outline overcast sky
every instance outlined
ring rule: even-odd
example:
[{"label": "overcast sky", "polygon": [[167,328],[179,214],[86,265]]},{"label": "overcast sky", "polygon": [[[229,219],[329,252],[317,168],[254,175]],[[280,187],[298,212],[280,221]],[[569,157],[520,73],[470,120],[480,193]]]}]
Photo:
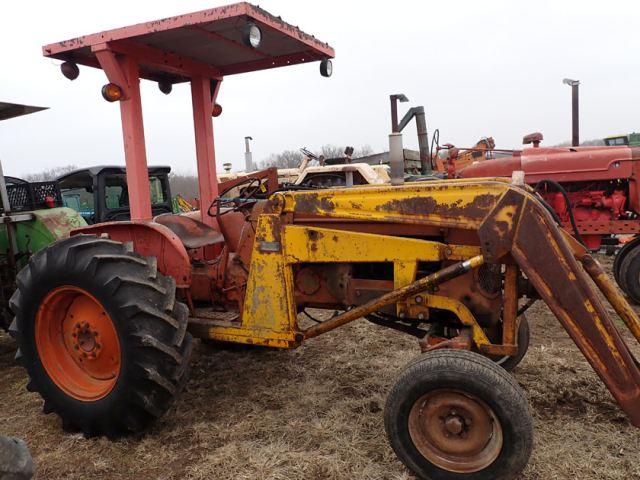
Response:
[{"label": "overcast sky", "polygon": [[[329,43],[337,51],[332,78],[322,78],[315,63],[227,77],[217,98],[225,110],[214,122],[218,169],[225,162],[232,162],[236,170],[243,168],[244,135],[252,135],[255,161],[286,149],[317,148],[324,144],[371,146],[377,152],[386,148],[389,130],[388,94],[406,93],[411,105],[425,105],[429,132],[439,127],[442,141],[468,147],[483,136],[493,136],[499,148],[518,147],[524,134],[540,130],[548,145],[570,139],[570,88],[561,84],[564,77],[581,80],[581,138],[588,139],[640,130],[639,1],[397,1],[389,2],[262,0],[259,6]],[[56,63],[41,56],[41,45],[99,31],[223,5],[231,2],[211,0],[112,0],[105,2],[60,0],[56,2],[2,2],[0,100],[51,107],[48,111],[0,123],[0,154],[6,175],[19,175],[70,164],[81,166],[124,163],[118,106],[101,100],[100,88],[106,82],[102,71],[84,67],[74,83],[63,78]],[[155,84],[144,81],[142,90],[149,164],[169,164],[178,172],[196,171],[189,85],[177,85],[168,97],[160,93]],[[405,130],[405,146],[416,147],[414,125]]]}]

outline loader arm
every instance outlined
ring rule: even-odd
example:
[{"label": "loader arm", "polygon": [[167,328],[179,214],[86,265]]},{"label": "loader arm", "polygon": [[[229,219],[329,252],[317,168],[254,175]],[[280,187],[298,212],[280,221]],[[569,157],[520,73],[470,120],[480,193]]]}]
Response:
[{"label": "loader arm", "polygon": [[[276,194],[270,199],[273,213],[282,215],[283,223],[323,224],[329,219],[342,222],[372,222],[436,226],[443,232],[454,230],[476,230],[484,260],[489,263],[500,263],[511,256],[561,323],[633,423],[640,427],[640,369],[599,297],[596,288],[603,289],[603,284],[591,282],[588,274],[576,257],[586,266],[595,262],[588,254],[569,242],[550,214],[529,189],[517,187],[503,181],[463,181],[423,183],[400,187],[365,188]],[[617,290],[610,288],[604,292],[616,310],[625,312],[625,321],[634,334],[638,332],[638,319]]]}]

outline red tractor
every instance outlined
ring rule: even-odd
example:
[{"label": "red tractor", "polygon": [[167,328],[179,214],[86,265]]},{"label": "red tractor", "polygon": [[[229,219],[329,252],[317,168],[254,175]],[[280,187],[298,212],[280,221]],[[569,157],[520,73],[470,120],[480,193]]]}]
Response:
[{"label": "red tractor", "polygon": [[614,263],[614,277],[621,288],[635,303],[640,303],[640,192],[638,181],[640,174],[640,147],[617,146],[565,147],[541,147],[542,134],[537,133],[525,136],[523,143],[531,143],[534,147],[495,155],[490,159],[483,154],[480,159],[456,172],[457,178],[512,177],[513,172],[523,171],[525,183],[533,186],[551,208],[561,225],[589,250],[597,251],[604,247],[617,253]]}]

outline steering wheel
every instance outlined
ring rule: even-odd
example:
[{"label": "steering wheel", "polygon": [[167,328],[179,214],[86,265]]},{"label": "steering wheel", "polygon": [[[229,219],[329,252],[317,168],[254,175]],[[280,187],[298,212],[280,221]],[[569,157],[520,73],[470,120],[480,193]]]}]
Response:
[{"label": "steering wheel", "polygon": [[[218,217],[233,211],[239,211],[253,206],[259,200],[255,197],[262,189],[262,183],[260,178],[249,178],[244,181],[237,184],[227,190],[213,200],[207,212],[208,216]],[[246,183],[246,186],[240,190],[238,197],[225,198],[223,195],[234,188],[238,188]]]},{"label": "steering wheel", "polygon": [[301,153],[309,158],[314,160],[318,160],[318,156],[314,154],[314,153],[310,151],[305,147],[299,149]]}]

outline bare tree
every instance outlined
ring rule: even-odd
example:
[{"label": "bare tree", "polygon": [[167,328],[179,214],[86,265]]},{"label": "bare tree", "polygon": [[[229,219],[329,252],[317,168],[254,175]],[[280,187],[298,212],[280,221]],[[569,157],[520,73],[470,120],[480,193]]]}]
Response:
[{"label": "bare tree", "polygon": [[260,162],[260,167],[263,168],[273,167],[282,168],[295,168],[299,166],[302,160],[303,156],[301,152],[294,150],[287,150],[283,152],[278,154],[272,154],[266,159]]},{"label": "bare tree", "polygon": [[51,181],[56,179],[61,176],[76,170],[79,168],[75,165],[68,165],[66,166],[49,168],[39,173],[31,174],[27,174],[23,177],[26,181],[30,182],[34,182]]},{"label": "bare tree", "polygon": [[[279,168],[297,168],[301,163],[303,156],[301,152],[294,150],[287,150],[277,154],[272,154],[264,160],[258,163],[260,168],[276,167]],[[322,155],[326,158],[343,158],[345,147],[341,147],[333,144],[327,144],[322,146],[318,155]],[[373,150],[368,144],[355,149],[352,158],[356,159],[362,157],[372,154]]]},{"label": "bare tree", "polygon": [[[591,139],[589,140],[585,140],[581,142],[580,141],[580,146],[604,146],[605,144],[604,140],[602,139]],[[571,141],[565,141],[555,145],[553,146],[557,147],[569,147],[573,144],[572,143]]]},{"label": "bare tree", "polygon": [[321,147],[321,155],[328,159],[335,158],[341,158],[344,153],[345,147],[341,147],[331,144],[326,144]]},{"label": "bare tree", "polygon": [[[340,158],[344,155],[345,147],[340,147],[335,145],[329,144],[325,144],[321,150],[321,154],[325,156],[325,158]],[[363,146],[355,148],[351,158],[355,159],[370,155],[374,152],[370,145],[363,145]]]},{"label": "bare tree", "polygon": [[181,195],[184,199],[190,200],[198,197],[198,191],[197,176],[190,174],[177,174],[172,172],[169,176],[169,181],[172,195]]},{"label": "bare tree", "polygon": [[372,155],[374,152],[373,148],[369,145],[364,145],[360,147],[355,149],[354,153],[352,156],[354,159]]}]

